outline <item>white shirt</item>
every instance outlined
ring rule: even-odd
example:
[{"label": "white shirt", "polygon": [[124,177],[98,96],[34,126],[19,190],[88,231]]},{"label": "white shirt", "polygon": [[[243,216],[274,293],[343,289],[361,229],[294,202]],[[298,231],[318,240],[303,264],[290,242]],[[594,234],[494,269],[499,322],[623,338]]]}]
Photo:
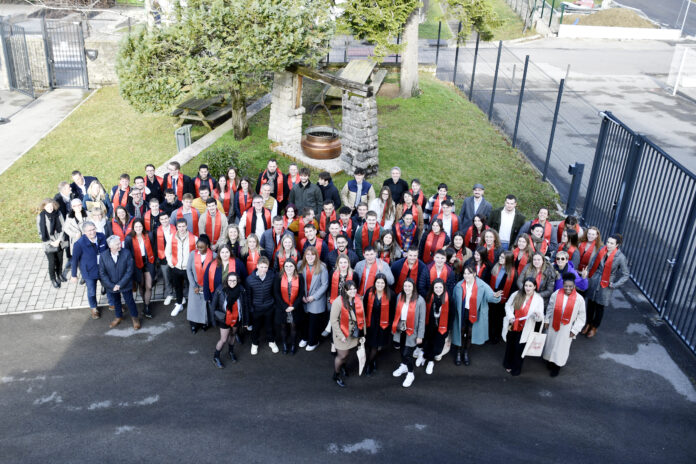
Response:
[{"label": "white shirt", "polygon": [[137,237],[141,254],[141,256],[145,256],[145,252],[146,252],[144,244],[144,239],[143,241],[142,235],[141,237]]},{"label": "white shirt", "polygon": [[111,256],[115,264],[116,262],[117,264],[118,258],[118,254],[111,253]]},{"label": "white shirt", "polygon": [[472,309],[470,308],[469,307],[469,303],[471,295],[473,288],[473,282],[472,284],[466,283],[465,308],[468,309]]},{"label": "white shirt", "polygon": [[400,320],[404,321],[407,319],[409,303],[404,302],[401,308],[400,319]]},{"label": "white shirt", "polygon": [[452,215],[451,213],[448,217],[443,214],[442,219],[443,229],[450,238],[452,237]]},{"label": "white shirt", "polygon": [[515,211],[509,212],[504,208],[501,212],[501,220],[499,233],[499,237],[501,241],[507,242],[511,242],[511,234]]},{"label": "white shirt", "polygon": [[478,199],[474,198],[474,214],[476,214],[480,205],[482,201],[483,197],[481,197],[481,198],[477,200]]}]

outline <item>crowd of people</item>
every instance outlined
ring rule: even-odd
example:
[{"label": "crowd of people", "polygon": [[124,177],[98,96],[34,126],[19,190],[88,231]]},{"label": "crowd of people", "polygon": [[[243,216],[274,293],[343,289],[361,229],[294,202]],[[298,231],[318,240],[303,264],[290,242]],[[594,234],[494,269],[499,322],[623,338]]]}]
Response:
[{"label": "crowd of people", "polygon": [[316,183],[311,182],[309,169],[292,164],[284,174],[272,158],[256,180],[239,176],[234,166],[215,179],[204,164],[193,179],[183,174],[177,161],[168,163],[168,173],[159,178],[149,163],[143,176],[121,175],[117,185],[107,191],[98,179],[73,170],[71,183],[61,182],[55,197],[43,200],[36,224],[47,257],[49,278],[56,289],[70,280],[85,285],[93,320],[102,317],[97,302],[97,282],[114,312],[113,329],[124,321],[124,301],[136,331],[142,323],[133,293],[141,292],[143,317],[154,318],[151,300],[155,282],[163,281],[166,307],[174,303],[170,318],[185,312],[192,333],[216,327],[220,335],[212,354],[215,367],[224,368],[222,351],[226,349],[230,363],[238,362],[234,347],[250,334],[252,356],[258,353],[262,338],[272,352],[293,355],[300,349],[313,352],[328,337],[334,358],[333,382],[344,387],[349,354],[360,344],[365,348],[365,374],[374,375],[380,351],[395,348],[402,358],[392,376],[404,378],[402,385],[409,388],[414,381],[416,367],[425,366],[425,374],[432,375],[436,364],[451,350],[455,365],[470,365],[473,345],[506,342],[503,366],[514,377],[522,372],[524,346],[536,330],[548,330],[542,357],[554,378],[566,363],[572,340],[581,334],[594,338],[615,289],[625,283],[629,275],[626,257],[620,252],[621,236],[612,234],[603,241],[597,227],[581,228],[573,215],[554,225],[549,220],[549,208],[541,208],[531,221],[519,212],[515,195],[507,195],[503,206],[495,209],[484,197],[484,186],[477,182],[458,210],[445,182],[431,196],[422,191],[419,179],[407,183],[396,166],[377,191],[359,168],[339,192],[328,172],[321,172]]}]

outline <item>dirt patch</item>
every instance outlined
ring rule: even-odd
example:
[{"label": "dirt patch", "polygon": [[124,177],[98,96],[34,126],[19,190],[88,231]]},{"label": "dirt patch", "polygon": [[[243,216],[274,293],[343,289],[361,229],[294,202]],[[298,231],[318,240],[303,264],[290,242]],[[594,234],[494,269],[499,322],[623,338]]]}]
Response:
[{"label": "dirt patch", "polygon": [[399,85],[392,83],[388,83],[384,82],[381,87],[376,96],[387,98],[396,98],[399,94]]},{"label": "dirt patch", "polygon": [[379,105],[378,107],[378,111],[380,114],[387,113],[394,111],[399,109],[399,105]]},{"label": "dirt patch", "polygon": [[609,8],[611,9],[601,10],[591,14],[586,15],[580,14],[564,15],[563,22],[564,25],[572,25],[577,21],[577,25],[596,26],[623,27],[644,28],[657,28],[657,25],[644,18],[634,11],[623,8]]}]

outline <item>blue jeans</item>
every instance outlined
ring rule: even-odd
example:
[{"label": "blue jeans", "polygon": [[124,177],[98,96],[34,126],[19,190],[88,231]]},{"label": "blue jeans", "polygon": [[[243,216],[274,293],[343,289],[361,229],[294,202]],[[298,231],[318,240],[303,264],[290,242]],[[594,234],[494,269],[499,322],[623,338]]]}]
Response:
[{"label": "blue jeans", "polygon": [[505,241],[501,241],[501,246],[506,252],[509,248],[509,242]]},{"label": "blue jeans", "polygon": [[115,311],[115,316],[119,318],[123,317],[122,309],[121,296],[122,295],[125,301],[131,316],[134,317],[138,317],[138,312],[136,304],[133,297],[132,290],[129,285],[129,288],[116,292],[109,291],[107,295],[111,296],[110,300],[112,304],[113,303]]},{"label": "blue jeans", "polygon": [[99,279],[94,279],[83,277],[85,281],[87,290],[87,295],[90,308],[97,308],[96,289],[96,285]]}]

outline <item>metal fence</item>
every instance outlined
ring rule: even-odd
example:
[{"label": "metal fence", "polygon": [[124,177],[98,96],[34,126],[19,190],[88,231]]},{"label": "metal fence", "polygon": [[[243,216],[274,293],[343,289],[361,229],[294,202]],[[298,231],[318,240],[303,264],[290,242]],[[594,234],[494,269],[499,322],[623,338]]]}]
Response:
[{"label": "metal fence", "polygon": [[559,27],[562,22],[565,8],[565,4],[560,5],[554,5],[554,2],[545,0],[505,0],[512,10],[520,16],[524,23],[526,28],[531,28],[540,23],[554,33],[558,33]]},{"label": "metal fence", "polygon": [[622,250],[629,259],[632,280],[692,351],[696,352],[696,250],[696,176],[647,138],[633,131],[610,113],[603,113],[601,128],[584,208],[583,220],[585,224],[597,226],[604,236],[614,233],[622,233],[624,240]]},{"label": "metal fence", "polygon": [[27,46],[25,31],[21,26],[11,24],[0,21],[0,41],[2,42],[3,56],[6,66],[9,82],[9,86],[11,90],[16,90],[33,98],[35,97],[34,88]]}]

